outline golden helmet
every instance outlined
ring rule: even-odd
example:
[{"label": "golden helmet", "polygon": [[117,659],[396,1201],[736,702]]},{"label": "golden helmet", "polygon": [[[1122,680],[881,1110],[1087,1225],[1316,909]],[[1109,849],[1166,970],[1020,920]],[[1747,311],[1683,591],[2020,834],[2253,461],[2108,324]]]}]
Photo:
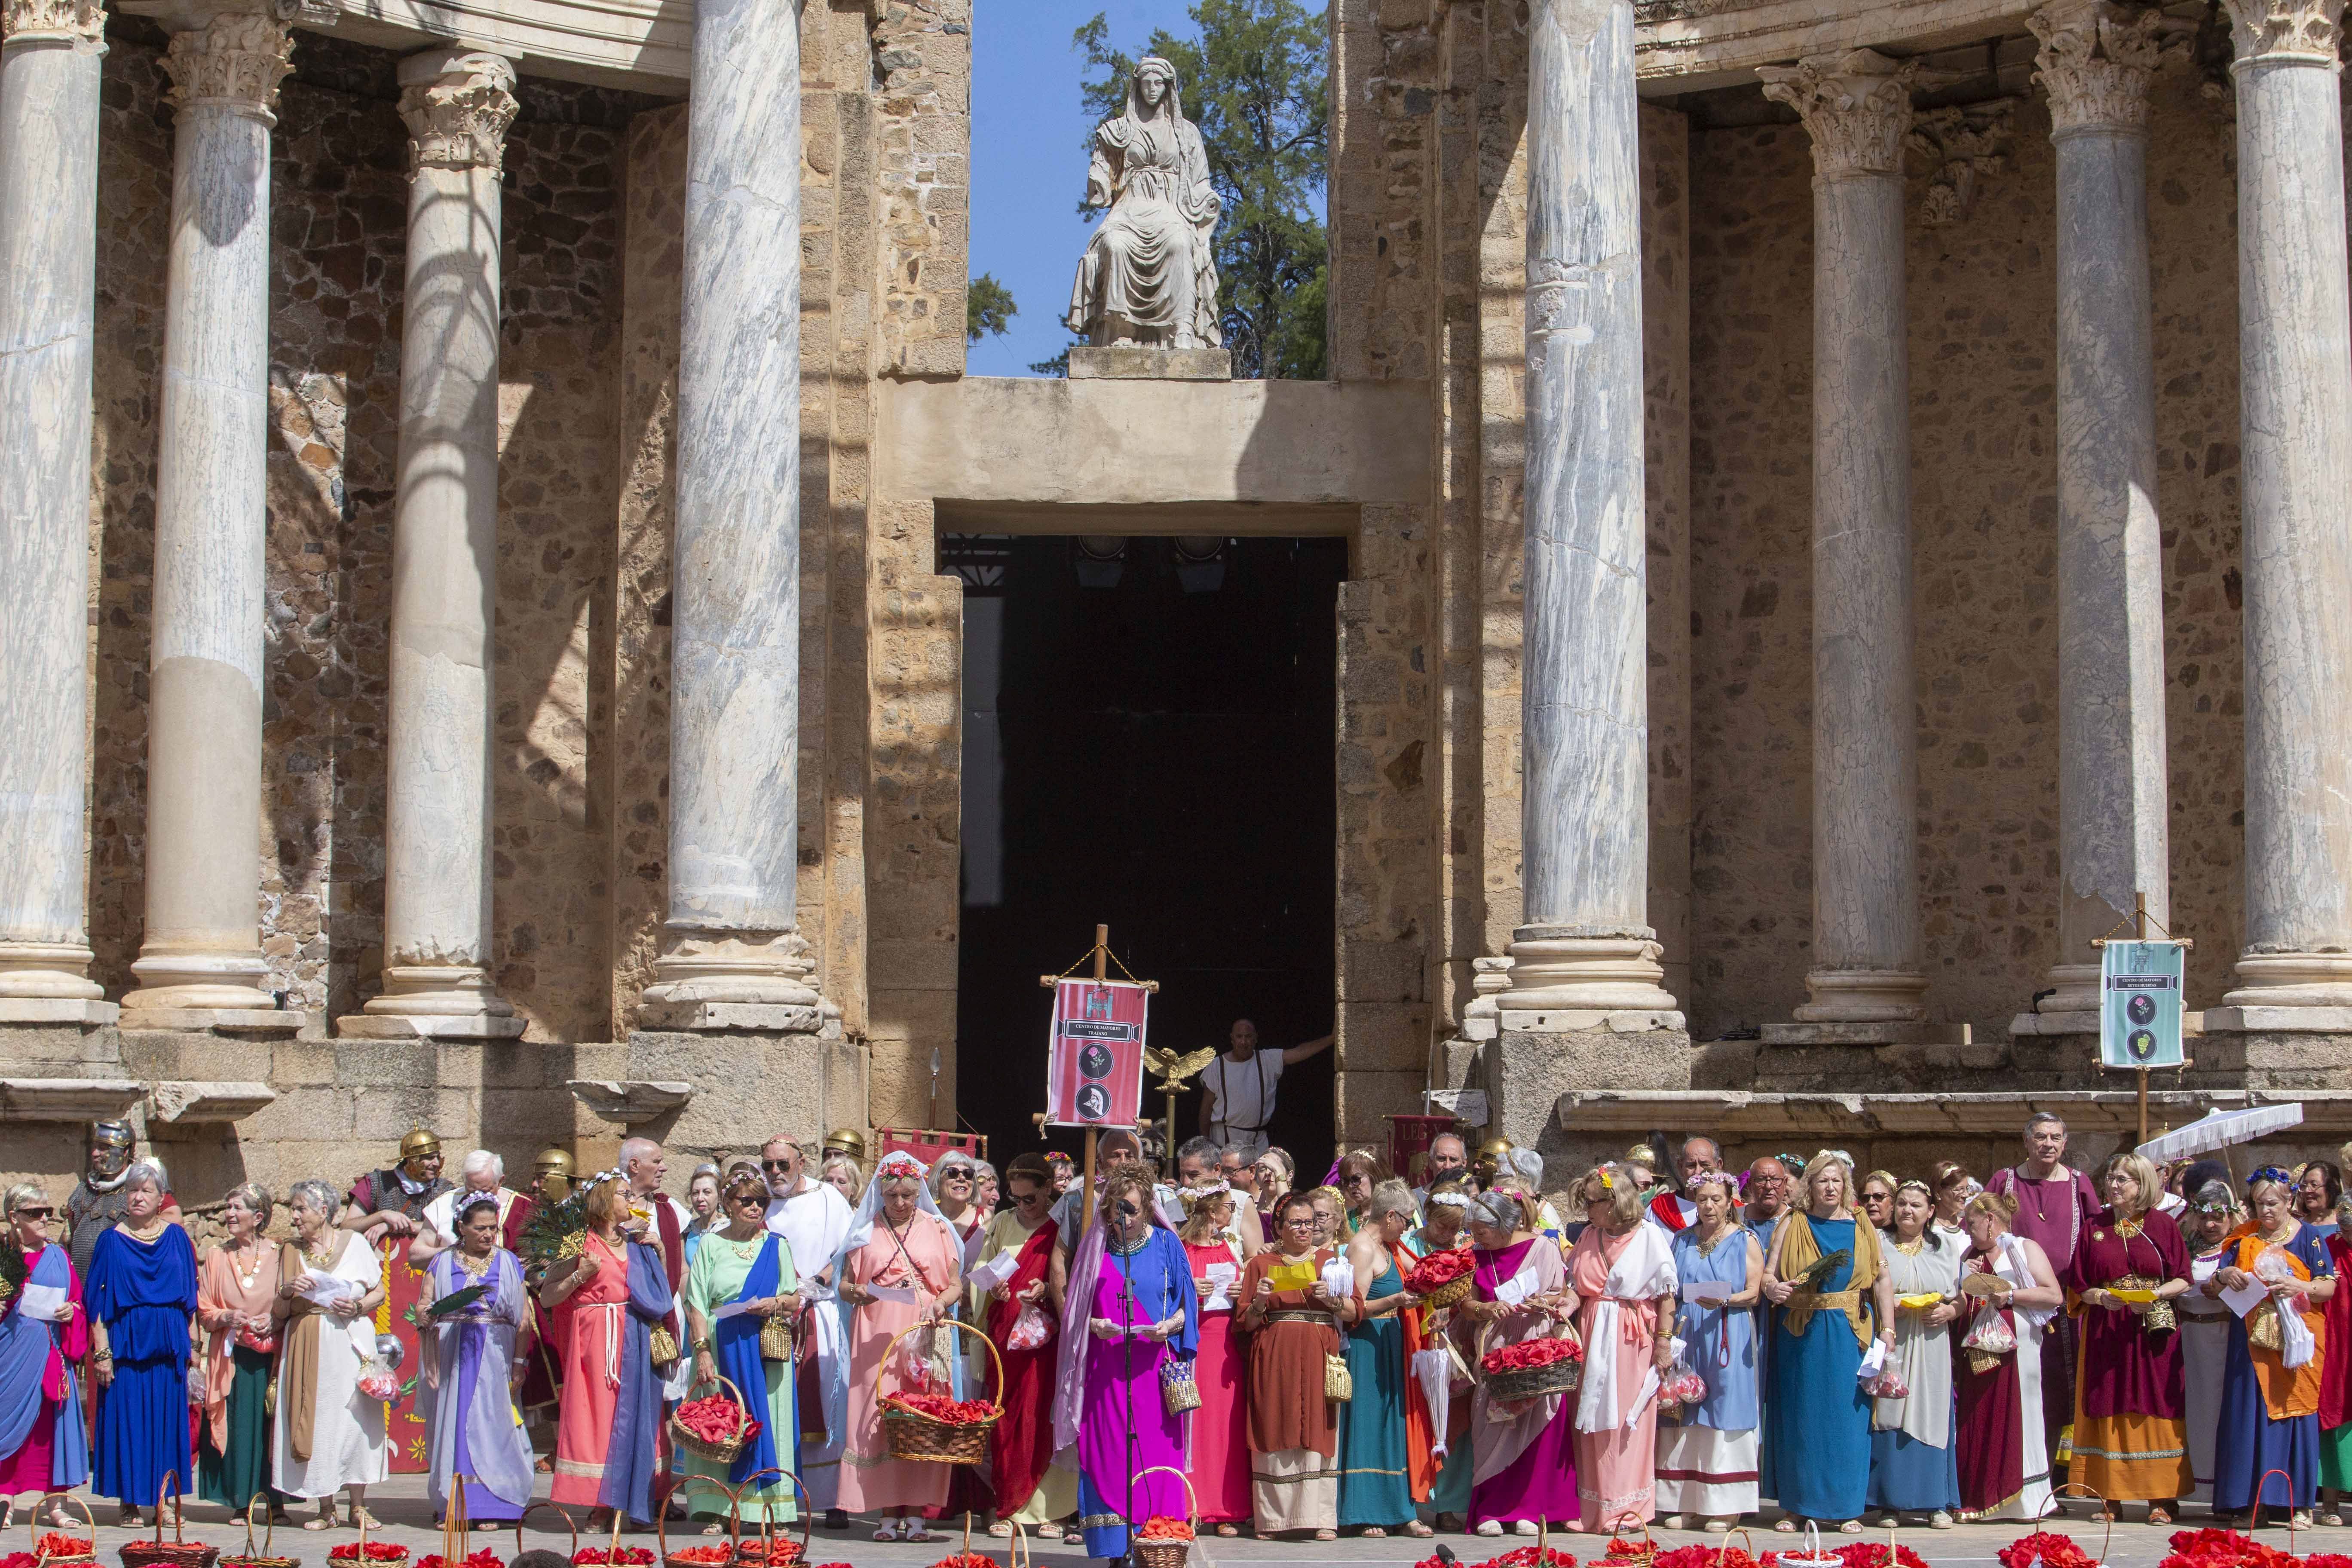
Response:
[{"label": "golden helmet", "polygon": [[403,1163],[440,1153],[441,1145],[437,1136],[419,1126],[415,1128],[401,1141],[400,1156]]},{"label": "golden helmet", "polygon": [[1655,1174],[1660,1169],[1657,1152],[1647,1141],[1637,1142],[1631,1147],[1624,1157],[1627,1163],[1642,1166]]},{"label": "golden helmet", "polygon": [[553,1173],[568,1179],[574,1173],[575,1163],[572,1155],[567,1150],[551,1146],[541,1151],[534,1159],[533,1169],[535,1174]]},{"label": "golden helmet", "polygon": [[823,1142],[822,1152],[824,1155],[845,1154],[862,1163],[866,1156],[866,1142],[862,1132],[849,1129],[837,1129],[826,1134]]}]

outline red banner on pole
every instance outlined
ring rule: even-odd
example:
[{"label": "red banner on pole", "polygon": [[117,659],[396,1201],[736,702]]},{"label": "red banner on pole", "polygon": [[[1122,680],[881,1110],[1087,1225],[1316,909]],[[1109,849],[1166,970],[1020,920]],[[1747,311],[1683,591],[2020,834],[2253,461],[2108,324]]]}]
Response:
[{"label": "red banner on pole", "polygon": [[1133,1128],[1138,1124],[1144,1076],[1143,1058],[1149,991],[1134,983],[1063,978],[1055,984],[1049,1047],[1049,1124],[1099,1128]]}]

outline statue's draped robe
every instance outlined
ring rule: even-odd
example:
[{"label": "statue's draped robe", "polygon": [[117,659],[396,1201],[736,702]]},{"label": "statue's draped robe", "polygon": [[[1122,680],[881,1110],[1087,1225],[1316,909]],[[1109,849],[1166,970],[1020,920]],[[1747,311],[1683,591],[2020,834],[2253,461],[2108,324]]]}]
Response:
[{"label": "statue's draped robe", "polygon": [[1072,331],[1102,343],[1114,335],[1106,318],[1118,318],[1150,341],[1178,348],[1220,347],[1215,268],[1210,239],[1219,212],[1199,132],[1182,116],[1173,84],[1150,117],[1131,91],[1128,112],[1105,121],[1096,131],[1088,183],[1090,201],[1109,204],[1109,215],[1094,236],[1077,270],[1067,322]]}]

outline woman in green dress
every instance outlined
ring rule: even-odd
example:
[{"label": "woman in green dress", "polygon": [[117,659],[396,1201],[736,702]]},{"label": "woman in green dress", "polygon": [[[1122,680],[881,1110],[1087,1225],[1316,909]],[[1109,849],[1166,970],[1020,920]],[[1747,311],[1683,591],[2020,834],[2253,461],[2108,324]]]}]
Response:
[{"label": "woman in green dress", "polygon": [[268,1510],[279,1523],[285,1521],[284,1497],[270,1487],[271,1428],[268,1397],[284,1313],[277,1301],[280,1246],[265,1237],[274,1201],[267,1191],[248,1182],[231,1190],[221,1213],[229,1237],[205,1254],[199,1279],[198,1314],[203,1365],[196,1495],[243,1515],[257,1493],[268,1494]]},{"label": "woman in green dress", "polygon": [[782,1471],[740,1499],[745,1523],[790,1521],[798,1518],[792,1474],[797,1445],[794,1370],[789,1354],[772,1360],[763,1352],[761,1328],[770,1317],[794,1318],[800,1308],[795,1264],[786,1241],[764,1228],[770,1193],[757,1173],[740,1169],[729,1172],[720,1195],[726,1226],[706,1235],[687,1274],[681,1296],[695,1357],[696,1398],[718,1391],[721,1374],[752,1403],[762,1429],[730,1466],[718,1463],[679,1447],[675,1455],[684,1500],[691,1516],[708,1521],[705,1534],[723,1532],[728,1499],[709,1485],[688,1486],[683,1478],[701,1475],[732,1489],[760,1471]]}]

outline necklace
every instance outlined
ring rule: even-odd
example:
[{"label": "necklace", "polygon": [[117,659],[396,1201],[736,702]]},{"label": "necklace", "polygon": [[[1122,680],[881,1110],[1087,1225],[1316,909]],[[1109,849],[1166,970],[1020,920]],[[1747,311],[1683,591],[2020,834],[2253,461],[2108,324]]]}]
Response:
[{"label": "necklace", "polygon": [[490,1266],[494,1254],[486,1253],[478,1259],[461,1249],[456,1254],[455,1264],[458,1270],[471,1278],[478,1278],[485,1274]]},{"label": "necklace", "polygon": [[1724,1240],[1735,1234],[1744,1234],[1738,1226],[1727,1224],[1713,1237],[1702,1237],[1694,1233],[1694,1244],[1701,1258],[1709,1258]]},{"label": "necklace", "polygon": [[133,1225],[127,1219],[122,1222],[122,1228],[132,1239],[143,1243],[151,1243],[160,1237],[167,1223],[159,1217],[150,1225],[144,1227]]},{"label": "necklace", "polygon": [[[263,1249],[260,1244],[261,1239],[257,1234],[248,1243],[231,1247],[227,1254],[232,1270],[243,1289],[249,1292],[256,1287],[261,1270]],[[254,1256],[253,1268],[248,1271],[237,1260],[238,1253],[246,1247],[249,1247]]]},{"label": "necklace", "polygon": [[1895,1248],[1907,1256],[1917,1256],[1923,1251],[1927,1238],[1924,1232],[1907,1243],[1897,1237],[1893,1239],[1892,1244]]},{"label": "necklace", "polygon": [[1108,1244],[1109,1250],[1119,1256],[1131,1256],[1139,1252],[1150,1238],[1148,1227],[1143,1233],[1131,1240],[1120,1236],[1110,1237]]},{"label": "necklace", "polygon": [[298,1243],[298,1249],[301,1257],[310,1263],[324,1266],[328,1263],[330,1253],[330,1237],[322,1231],[315,1247],[311,1242],[302,1241]]},{"label": "necklace", "polygon": [[730,1237],[726,1238],[738,1259],[750,1259],[755,1258],[765,1240],[764,1231],[745,1241],[739,1241]]}]

